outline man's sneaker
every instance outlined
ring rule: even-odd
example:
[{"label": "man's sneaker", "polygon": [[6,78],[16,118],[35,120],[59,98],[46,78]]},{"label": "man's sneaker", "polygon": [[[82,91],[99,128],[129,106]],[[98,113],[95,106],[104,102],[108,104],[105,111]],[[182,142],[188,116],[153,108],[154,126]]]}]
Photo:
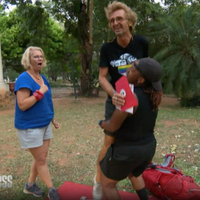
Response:
[{"label": "man's sneaker", "polygon": [[31,194],[36,197],[41,197],[45,194],[44,193],[35,183],[33,185],[29,187],[28,184],[25,184],[25,186],[23,190],[24,193],[27,194]]},{"label": "man's sneaker", "polygon": [[92,191],[93,199],[96,200],[102,200],[103,196],[102,187],[100,182],[99,184],[96,180],[96,174],[93,180],[94,183],[93,188],[93,193]]},{"label": "man's sneaker", "polygon": [[48,194],[48,196],[49,200],[61,200],[58,193],[56,189],[51,189]]}]

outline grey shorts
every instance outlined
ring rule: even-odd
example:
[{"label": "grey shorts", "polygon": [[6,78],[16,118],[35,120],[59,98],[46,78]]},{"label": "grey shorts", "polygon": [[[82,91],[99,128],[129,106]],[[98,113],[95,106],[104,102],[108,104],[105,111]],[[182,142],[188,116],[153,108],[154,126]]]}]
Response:
[{"label": "grey shorts", "polygon": [[20,141],[21,148],[24,149],[34,148],[39,147],[43,145],[43,141],[46,140],[47,140],[53,137],[51,124],[50,124],[47,126],[42,128],[26,129],[17,129],[18,136]]},{"label": "grey shorts", "polygon": [[[111,119],[112,116],[115,110],[115,105],[112,104],[112,99],[109,97],[108,96],[105,104],[105,119],[107,120]],[[104,133],[107,135],[114,137],[114,134],[116,133],[107,132],[109,131],[104,130]]]}]

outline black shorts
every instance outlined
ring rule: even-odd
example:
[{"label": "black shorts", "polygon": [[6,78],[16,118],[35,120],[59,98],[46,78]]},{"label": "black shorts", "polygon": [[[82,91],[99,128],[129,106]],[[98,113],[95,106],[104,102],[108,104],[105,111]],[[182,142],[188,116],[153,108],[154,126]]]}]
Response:
[{"label": "black shorts", "polygon": [[[108,96],[105,104],[105,120],[107,120],[111,119],[112,116],[115,110],[115,105],[112,104],[112,99],[109,97]],[[104,133],[107,135],[114,137],[114,133],[109,132],[105,130],[104,129]]]},{"label": "black shorts", "polygon": [[156,141],[154,137],[150,143],[143,145],[139,145],[125,146],[115,147],[115,144],[111,145],[107,152],[105,156],[100,163],[101,170],[106,177],[113,180],[117,180],[119,181],[126,178],[130,174],[131,174],[136,177],[140,176],[143,172],[149,163],[152,159],[155,153],[156,147]]}]

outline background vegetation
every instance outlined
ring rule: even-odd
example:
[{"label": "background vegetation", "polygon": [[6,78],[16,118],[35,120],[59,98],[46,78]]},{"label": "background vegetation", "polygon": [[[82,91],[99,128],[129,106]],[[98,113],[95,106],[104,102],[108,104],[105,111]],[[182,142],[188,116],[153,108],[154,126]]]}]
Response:
[{"label": "background vegetation", "polygon": [[[44,68],[43,72],[49,79],[53,86],[67,86],[66,82],[80,85],[80,91],[85,95],[91,95],[91,87],[98,86],[97,81],[98,73],[99,51],[103,42],[114,39],[114,36],[109,28],[103,7],[108,4],[109,0],[84,0],[68,0],[64,1],[54,0],[50,1],[12,0],[2,0],[0,7],[0,36],[3,62],[4,78],[9,77],[12,82],[24,70],[20,63],[21,57],[25,49],[31,45],[42,47],[48,60],[48,67]],[[163,67],[164,75],[162,80],[164,92],[170,94],[175,94],[180,100],[182,106],[200,106],[200,100],[200,23],[200,0],[163,0],[164,8],[152,0],[123,0],[126,4],[132,7],[138,15],[138,22],[134,34],[142,34],[148,39],[150,49],[149,55],[159,60]],[[103,118],[105,94],[97,98],[89,99],[81,96],[76,102],[72,96],[64,99],[54,100],[56,117],[61,124],[59,131],[54,130],[54,137],[51,144],[49,155],[49,164],[54,184],[58,188],[64,181],[70,181],[92,185],[92,181],[95,171],[95,162],[103,141],[102,131],[97,124],[98,120]],[[161,163],[164,155],[171,152],[176,154],[176,166],[181,168],[185,174],[190,175],[200,184],[199,157],[200,152],[199,129],[200,116],[199,108],[181,108],[176,103],[176,106],[161,106],[155,134],[158,141],[158,145],[154,162]],[[28,199],[21,193],[28,176],[31,159],[28,152],[20,150],[16,132],[13,125],[14,112],[0,113],[0,125],[1,129],[0,150],[0,174],[13,174],[13,189],[0,189],[0,199]],[[132,191],[128,179],[120,183],[120,190]],[[8,13],[5,9],[12,4],[17,8]],[[38,180],[42,189],[47,190],[42,182]]]},{"label": "background vegetation", "polygon": [[[96,0],[69,0],[63,1],[53,0],[48,2],[38,0],[34,1],[28,0],[2,0],[0,10],[0,29],[2,48],[2,53],[5,78],[11,76],[11,71],[15,71],[19,73],[23,71],[20,60],[25,48],[31,45],[43,47],[49,62],[48,68],[45,72],[49,79],[56,81],[60,76],[64,80],[75,80],[79,83],[82,94],[91,95],[91,89],[95,84],[98,78],[98,71],[99,53],[102,43],[115,38],[108,25],[103,8],[109,3],[109,0],[100,1]],[[138,15],[138,22],[134,34],[140,34],[145,36],[148,40],[150,49],[149,56],[158,59],[164,68],[163,85],[164,93],[173,93],[181,99],[184,99],[181,105],[187,106],[187,101],[194,102],[192,105],[196,106],[196,103],[192,100],[196,98],[199,105],[200,87],[200,19],[200,7],[199,0],[162,0],[163,6],[151,0],[128,0],[120,2],[124,2],[135,10]],[[11,5],[15,5],[16,9],[8,13],[4,10]]]}]

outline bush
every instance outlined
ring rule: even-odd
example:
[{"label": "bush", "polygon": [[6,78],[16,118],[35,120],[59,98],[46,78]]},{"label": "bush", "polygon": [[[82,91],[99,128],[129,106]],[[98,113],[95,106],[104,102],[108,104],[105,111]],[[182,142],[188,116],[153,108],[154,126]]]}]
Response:
[{"label": "bush", "polygon": [[191,98],[186,98],[188,97],[182,98],[181,99],[180,103],[182,107],[196,107],[200,106],[200,96],[194,96]]}]

